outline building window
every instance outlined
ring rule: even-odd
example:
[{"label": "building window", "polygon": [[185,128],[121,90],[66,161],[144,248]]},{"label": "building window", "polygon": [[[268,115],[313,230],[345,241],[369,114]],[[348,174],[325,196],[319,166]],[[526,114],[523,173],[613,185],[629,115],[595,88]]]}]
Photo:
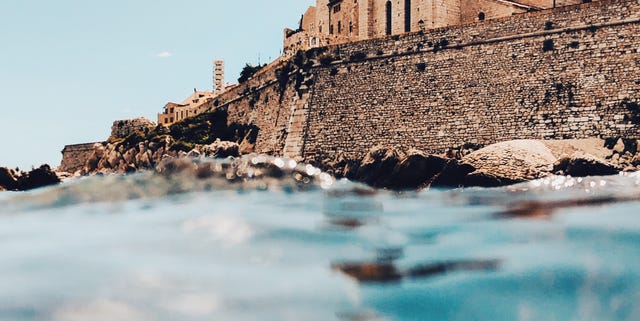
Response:
[{"label": "building window", "polygon": [[340,12],[341,8],[340,4],[339,4],[335,6],[334,5],[333,12],[333,13],[337,13]]},{"label": "building window", "polygon": [[353,26],[352,22],[349,22],[349,34],[352,34],[353,32]]},{"label": "building window", "polygon": [[386,4],[386,35],[391,35],[392,31],[392,5],[391,1],[387,1]]},{"label": "building window", "polygon": [[341,21],[338,21],[338,34],[341,34]]},{"label": "building window", "polygon": [[322,33],[322,25],[320,25],[319,28],[319,33]]},{"label": "building window", "polygon": [[484,12],[480,12],[478,15],[479,22],[480,21],[484,21],[485,19],[485,14]]},{"label": "building window", "polygon": [[329,30],[329,34],[333,34],[334,32],[334,30],[333,25],[330,25]]},{"label": "building window", "polygon": [[411,30],[411,0],[405,0],[405,32],[410,32]]}]

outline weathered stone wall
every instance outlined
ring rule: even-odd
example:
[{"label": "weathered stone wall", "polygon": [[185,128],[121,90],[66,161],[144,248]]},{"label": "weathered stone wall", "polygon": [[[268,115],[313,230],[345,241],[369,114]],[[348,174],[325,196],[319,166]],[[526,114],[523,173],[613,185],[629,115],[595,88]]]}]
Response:
[{"label": "weathered stone wall", "polygon": [[262,70],[251,79],[218,97],[210,108],[227,108],[230,122],[247,123],[260,127],[255,151],[291,156],[301,155],[308,159],[336,153],[363,154],[376,145],[393,145],[437,153],[466,143],[485,144],[512,139],[550,139],[624,136],[640,139],[640,53],[640,3],[636,0],[606,0],[582,5],[524,14],[484,22],[328,47],[325,51],[338,61],[322,66],[317,60],[313,67],[286,69],[287,61],[279,61]]},{"label": "weathered stone wall", "polygon": [[[510,5],[505,3],[492,0],[481,0],[479,1],[468,1],[461,7],[460,14],[460,20],[463,22],[473,22],[482,20],[486,20],[513,15],[514,14],[527,12],[527,9],[523,7],[519,7],[515,5]],[[481,14],[483,19],[480,18]]]},{"label": "weathered stone wall", "polygon": [[[516,2],[537,8],[553,8],[554,0],[517,0]],[[555,6],[561,6],[580,4],[589,1],[579,0],[555,0]]]},{"label": "weathered stone wall", "polygon": [[[300,83],[296,86],[300,72],[286,67],[291,63],[288,61],[277,61],[262,69],[247,81],[227,91],[215,99],[210,106],[210,110],[218,108],[226,108],[228,112],[228,123],[243,123],[256,125],[259,129],[255,150],[260,153],[268,153],[276,155],[282,155],[287,132],[290,127],[290,120],[293,112],[301,105],[306,103],[308,94],[301,94],[306,86]],[[300,82],[304,81],[300,77]]]},{"label": "weathered stone wall", "polygon": [[[362,154],[375,145],[397,145],[435,152],[467,143],[487,144],[504,140],[526,138],[581,138],[597,136],[623,136],[640,138],[640,117],[637,103],[640,98],[640,4],[636,1],[604,1],[550,11],[527,14],[466,26],[441,29],[430,32],[343,45],[332,48],[335,55],[346,60],[327,67],[317,68],[309,116],[309,124],[303,155],[309,158],[340,152]],[[349,63],[348,58],[356,52],[365,52],[369,60]]]},{"label": "weathered stone wall", "polygon": [[57,170],[61,172],[75,173],[83,169],[86,162],[91,156],[93,153],[95,148],[95,144],[103,144],[101,143],[85,143],[87,144],[66,145],[62,151],[62,161],[60,165]]}]

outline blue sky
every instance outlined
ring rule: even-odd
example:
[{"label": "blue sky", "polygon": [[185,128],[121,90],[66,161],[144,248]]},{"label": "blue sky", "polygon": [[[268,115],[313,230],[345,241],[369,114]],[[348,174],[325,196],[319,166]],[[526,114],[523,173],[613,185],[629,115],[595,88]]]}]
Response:
[{"label": "blue sky", "polygon": [[45,163],[58,167],[63,145],[106,140],[113,120],[143,116],[156,121],[156,115],[167,101],[182,101],[195,89],[212,90],[212,61],[218,57],[226,61],[226,81],[235,82],[244,63],[258,64],[258,56],[263,63],[280,55],[282,44],[282,30],[286,27],[296,27],[301,15],[315,0],[241,1],[199,0],[121,0],[101,1],[79,0],[0,0],[0,153],[0,165],[25,169]]}]

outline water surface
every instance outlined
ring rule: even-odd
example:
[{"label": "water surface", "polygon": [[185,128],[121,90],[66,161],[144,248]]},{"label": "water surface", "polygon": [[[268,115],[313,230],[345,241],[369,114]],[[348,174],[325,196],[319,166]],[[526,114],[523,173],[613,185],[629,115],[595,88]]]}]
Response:
[{"label": "water surface", "polygon": [[[559,177],[498,189],[431,190],[415,193],[378,192],[352,182],[333,180],[311,168],[302,167],[308,178],[287,170],[278,179],[248,175],[243,180],[200,179],[184,174],[169,176],[152,173],[88,178],[25,194],[1,193],[0,201],[0,320],[14,321],[137,320],[487,320],[640,320],[640,175],[630,175],[578,179]],[[302,165],[277,163],[284,168]]]}]

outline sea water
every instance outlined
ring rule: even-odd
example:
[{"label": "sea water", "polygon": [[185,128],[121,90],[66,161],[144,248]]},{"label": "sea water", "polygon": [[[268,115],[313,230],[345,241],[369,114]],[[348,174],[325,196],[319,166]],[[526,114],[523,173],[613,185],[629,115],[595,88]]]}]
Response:
[{"label": "sea water", "polygon": [[202,320],[350,320],[559,320],[640,320],[640,174],[585,178],[555,177],[504,188],[437,190],[403,193],[375,190],[347,181],[335,181],[325,176],[293,185],[283,177],[260,183],[246,179],[229,183],[189,184],[193,177],[165,177],[151,172],[130,175],[87,178],[24,194],[0,193],[0,321]]}]

